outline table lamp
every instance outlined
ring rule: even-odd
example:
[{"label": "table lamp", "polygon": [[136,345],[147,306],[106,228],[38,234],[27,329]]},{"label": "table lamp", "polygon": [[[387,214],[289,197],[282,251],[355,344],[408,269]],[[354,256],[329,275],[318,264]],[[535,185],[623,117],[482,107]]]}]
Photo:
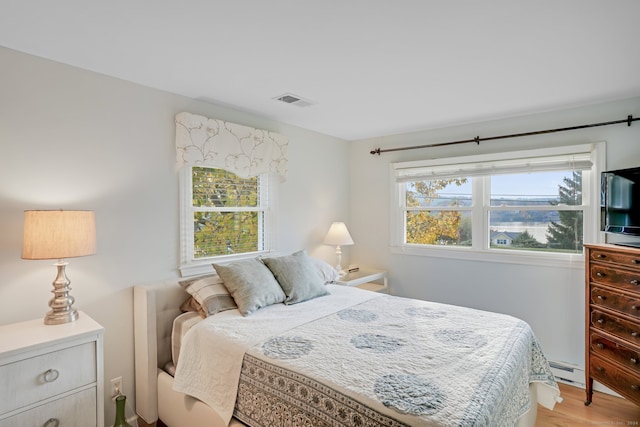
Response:
[{"label": "table lamp", "polygon": [[54,297],[49,301],[50,311],[45,315],[44,323],[48,325],[56,325],[75,321],[78,317],[78,311],[72,307],[75,300],[70,294],[70,282],[65,273],[65,268],[68,263],[63,259],[95,254],[96,245],[95,216],[93,211],[51,210],[25,210],[24,215],[24,229],[22,258],[32,260],[57,259],[57,276],[53,283],[53,291]]},{"label": "table lamp", "polygon": [[342,269],[341,262],[341,246],[348,245],[353,245],[354,243],[345,224],[342,222],[333,222],[324,240],[324,244],[332,245],[336,245],[337,264],[336,268],[340,275],[343,276],[347,273]]}]

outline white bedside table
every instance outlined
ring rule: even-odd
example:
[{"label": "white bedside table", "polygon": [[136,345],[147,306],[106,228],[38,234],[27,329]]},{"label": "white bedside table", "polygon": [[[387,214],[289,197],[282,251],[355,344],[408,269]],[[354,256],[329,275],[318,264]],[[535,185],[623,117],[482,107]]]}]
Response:
[{"label": "white bedside table", "polygon": [[42,319],[0,326],[0,427],[18,426],[71,427],[104,427],[103,346],[103,327],[81,311],[76,321],[58,325],[45,325]]},{"label": "white bedside table", "polygon": [[365,269],[361,269],[353,273],[349,273],[339,279],[336,283],[341,285],[358,287],[358,288],[377,292],[388,293],[388,282],[387,284],[388,275],[386,271]]}]

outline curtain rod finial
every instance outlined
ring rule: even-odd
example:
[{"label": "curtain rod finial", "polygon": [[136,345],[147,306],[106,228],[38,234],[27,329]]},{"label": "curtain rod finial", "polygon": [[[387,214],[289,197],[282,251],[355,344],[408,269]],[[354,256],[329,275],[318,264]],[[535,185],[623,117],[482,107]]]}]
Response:
[{"label": "curtain rod finial", "polygon": [[370,152],[371,155],[375,155],[376,154],[380,155],[381,153],[381,149],[379,148],[377,148],[371,151]]},{"label": "curtain rod finial", "polygon": [[627,119],[627,123],[628,127],[630,127],[633,120],[633,116],[632,115],[628,115]]}]

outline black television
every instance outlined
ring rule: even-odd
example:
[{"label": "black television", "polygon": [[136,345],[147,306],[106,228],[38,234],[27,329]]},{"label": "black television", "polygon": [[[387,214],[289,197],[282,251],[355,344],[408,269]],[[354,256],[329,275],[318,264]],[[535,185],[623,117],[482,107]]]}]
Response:
[{"label": "black television", "polygon": [[601,230],[610,233],[632,236],[640,236],[640,167],[616,170],[602,172],[601,177]]}]

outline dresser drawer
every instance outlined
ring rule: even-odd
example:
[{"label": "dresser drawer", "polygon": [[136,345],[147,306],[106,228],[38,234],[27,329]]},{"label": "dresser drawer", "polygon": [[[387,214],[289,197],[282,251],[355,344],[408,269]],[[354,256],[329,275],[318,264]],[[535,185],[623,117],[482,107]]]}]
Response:
[{"label": "dresser drawer", "polygon": [[632,375],[596,356],[592,356],[590,366],[590,375],[597,380],[617,391],[624,396],[637,403],[640,402],[640,376],[636,375]]},{"label": "dresser drawer", "polygon": [[591,298],[592,304],[605,307],[611,309],[636,317],[640,320],[640,297],[635,298],[621,293],[596,287],[591,288]]},{"label": "dresser drawer", "polygon": [[96,389],[94,387],[83,391],[31,409],[0,421],[0,427],[34,426],[51,427],[94,427],[97,425],[96,410]]},{"label": "dresser drawer", "polygon": [[640,292],[640,272],[632,272],[620,269],[610,268],[598,265],[592,265],[590,269],[590,278],[592,282],[599,283],[629,291]]},{"label": "dresser drawer", "polygon": [[640,345],[640,325],[636,323],[615,317],[611,315],[600,312],[594,309],[591,314],[591,323],[595,328],[600,329],[636,345]]},{"label": "dresser drawer", "polygon": [[591,334],[590,346],[592,353],[599,355],[608,360],[614,361],[632,370],[640,376],[640,352],[607,339],[597,334]]},{"label": "dresser drawer", "polygon": [[615,264],[628,267],[636,267],[640,268],[640,256],[631,254],[619,253],[614,252],[606,250],[598,249],[592,249],[590,252],[590,257],[592,260],[610,264]]},{"label": "dresser drawer", "polygon": [[96,365],[96,352],[95,341],[39,355],[0,366],[0,397],[0,415],[43,400],[88,384],[95,383],[97,378]]}]

